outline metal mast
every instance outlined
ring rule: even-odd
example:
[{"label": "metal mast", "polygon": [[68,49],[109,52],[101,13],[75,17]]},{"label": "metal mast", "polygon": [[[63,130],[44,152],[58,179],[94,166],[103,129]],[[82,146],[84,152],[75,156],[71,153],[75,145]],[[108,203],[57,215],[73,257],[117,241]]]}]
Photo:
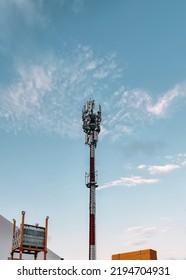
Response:
[{"label": "metal mast", "polygon": [[96,258],[96,249],[95,238],[96,224],[95,220],[96,216],[96,209],[95,190],[97,186],[98,188],[97,181],[97,171],[95,171],[95,149],[97,145],[98,139],[98,135],[100,131],[101,115],[101,107],[99,104],[99,108],[97,112],[98,113],[94,112],[95,107],[94,100],[89,100],[84,106],[82,111],[82,115],[83,129],[85,133],[85,144],[89,145],[90,149],[90,168],[89,173],[85,173],[85,180],[86,186],[90,189],[89,212],[89,260],[95,260]]}]

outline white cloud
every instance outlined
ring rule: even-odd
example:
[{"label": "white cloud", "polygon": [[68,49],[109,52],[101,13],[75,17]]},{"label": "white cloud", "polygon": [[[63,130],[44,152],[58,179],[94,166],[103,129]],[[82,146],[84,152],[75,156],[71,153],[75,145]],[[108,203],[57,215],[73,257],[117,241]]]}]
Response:
[{"label": "white cloud", "polygon": [[130,227],[126,229],[126,232],[129,232],[135,234],[139,233],[139,231],[140,231],[145,227],[141,226],[132,226],[134,227]]},{"label": "white cloud", "polygon": [[152,184],[160,182],[158,181],[160,180],[153,178],[143,178],[139,176],[133,176],[129,177],[126,177],[118,179],[120,180],[115,180],[104,184],[99,187],[99,189],[109,188],[110,187],[121,186],[132,187],[138,185]]},{"label": "white cloud", "polygon": [[136,131],[136,125],[138,126],[138,130],[143,124],[144,120],[144,109],[142,104],[146,97],[146,93],[142,92],[137,93],[137,91],[133,92],[134,91],[126,91],[122,85],[117,91],[115,91],[111,97],[107,99],[106,103],[103,104],[103,108],[105,111],[105,117],[103,121],[108,130],[112,132],[110,135],[113,141],[120,139],[125,135],[130,135]]},{"label": "white cloud", "polygon": [[130,240],[127,243],[127,245],[139,246],[147,243],[153,238],[154,238],[163,233],[167,232],[168,228],[166,227],[147,226],[134,226],[126,229],[125,232]]},{"label": "white cloud", "polygon": [[85,3],[86,0],[73,0],[73,11],[76,13],[78,13],[82,11],[84,7]]},{"label": "white cloud", "polygon": [[132,240],[128,241],[126,245],[131,246],[142,246],[146,244],[148,244],[148,240],[146,239],[135,239],[137,240]]},{"label": "white cloud", "polygon": [[166,165],[159,165],[149,166],[148,168],[148,172],[149,170],[150,174],[154,174],[152,175],[159,173],[167,173],[179,168],[180,168],[180,166],[175,164],[168,164]]},{"label": "white cloud", "polygon": [[37,88],[35,89],[40,90],[47,91],[52,89],[52,79],[53,79],[52,75],[53,73],[52,68],[45,68],[39,65],[33,65],[35,66],[31,66],[30,69],[26,69],[22,67],[18,69],[18,72],[21,80],[24,81],[25,81],[25,83],[32,88]]},{"label": "white cloud", "polygon": [[158,228],[153,226],[154,227],[150,226],[152,227],[135,226],[137,227],[131,227],[126,230],[128,232],[131,234],[136,235],[141,235],[145,237],[153,237],[157,235],[157,231],[159,231],[159,229]]},{"label": "white cloud", "polygon": [[101,130],[99,136],[100,137],[102,138],[106,135],[110,133],[108,130],[101,125]]},{"label": "white cloud", "polygon": [[[158,178],[144,178],[140,176],[132,176],[130,177],[123,177],[117,180],[114,180],[110,182],[108,182],[100,186],[99,185],[99,189],[103,189],[111,187],[121,186],[126,187],[131,187],[139,185],[140,185],[152,184],[160,182]],[[180,164],[176,164],[156,165],[152,165],[150,166],[142,164],[137,166],[138,169],[141,170],[147,170],[152,175],[164,173],[168,173],[174,170],[181,168],[182,166],[186,166],[186,161],[182,161]],[[181,159],[182,157],[186,155],[184,153],[180,154]]]},{"label": "white cloud", "polygon": [[165,157],[168,161],[169,159],[171,163],[162,165],[152,165],[150,166],[142,164],[137,166],[138,169],[141,170],[145,170],[149,171],[151,175],[164,173],[168,173],[180,168],[186,166],[186,154],[184,153],[177,153],[179,154],[165,156]]},{"label": "white cloud", "polygon": [[[45,6],[45,1],[41,0],[36,0],[38,1],[32,0],[0,0],[0,26],[2,23],[4,28],[7,25],[11,25],[10,18],[14,17],[14,16],[16,12],[23,21],[24,19],[24,23],[29,26],[33,26],[36,25],[40,28],[45,27],[49,25],[51,21],[50,16],[46,13],[45,9],[46,5]],[[54,5],[58,5],[59,9],[63,9],[63,5],[69,4],[69,9],[70,9],[75,13],[77,14],[81,12],[84,8],[86,0],[56,0],[54,4]]]},{"label": "white cloud", "polygon": [[[163,117],[175,99],[184,94],[184,84],[177,85],[161,97],[158,102],[153,105],[152,98],[146,91],[139,89],[126,90],[122,83],[121,78],[123,74],[122,69],[118,66],[116,54],[111,52],[104,55],[95,54],[89,46],[84,46],[80,45],[72,51],[65,51],[59,55],[51,54],[47,54],[45,59],[42,62],[31,65],[26,62],[22,66],[18,65],[16,75],[19,77],[10,86],[1,90],[0,97],[0,116],[1,114],[0,126],[8,127],[9,130],[12,125],[10,120],[14,120],[14,130],[16,130],[16,125],[21,129],[25,126],[58,133],[61,135],[79,135],[81,128],[81,118],[80,114],[82,106],[86,99],[91,97],[95,98],[96,103],[102,103],[102,109],[103,117],[101,137],[109,136],[113,141],[117,141],[123,137],[136,133],[150,124],[158,117]],[[27,0],[24,5],[27,7],[36,2]],[[72,124],[74,132],[71,131],[65,132]],[[16,5],[21,6],[23,1],[19,0]],[[6,124],[2,123],[4,118]],[[34,6],[30,10],[34,10]]]},{"label": "white cloud", "polygon": [[[115,55],[111,53],[101,56],[95,54],[90,47],[80,45],[72,51],[59,56],[52,54],[48,54],[45,60],[41,63],[31,64],[26,62],[15,66],[17,79],[10,85],[5,88],[0,90],[0,126],[8,130],[18,131],[24,129],[30,130],[28,132],[36,131],[54,133],[64,136],[77,137],[82,132],[81,121],[81,111],[84,104],[92,95],[96,100],[96,105],[102,98],[102,91],[105,90],[105,85],[109,85],[110,81],[115,79],[113,76],[117,70],[115,59]],[[108,72],[108,77],[97,78],[94,74],[101,70]],[[101,137],[110,133],[106,126],[102,125]]]},{"label": "white cloud", "polygon": [[179,153],[177,154],[166,156],[166,158],[170,159],[172,163],[180,165],[180,167],[184,165],[184,161],[186,161],[186,153]]},{"label": "white cloud", "polygon": [[186,84],[179,84],[174,87],[174,88],[170,90],[166,93],[160,98],[159,99],[157,103],[153,105],[147,105],[147,111],[154,115],[161,117],[165,115],[168,109],[175,99],[179,97],[184,95],[185,97],[186,89]]},{"label": "white cloud", "polygon": [[36,65],[26,69],[22,67],[18,69],[19,77],[18,82],[14,84],[7,89],[5,93],[6,97],[4,100],[9,109],[9,114],[13,114],[17,117],[22,115],[26,116],[27,115],[32,115],[36,113],[35,108],[39,108],[46,93],[52,90],[52,69],[45,69],[40,66]]},{"label": "white cloud", "polygon": [[31,25],[39,24],[40,26],[44,26],[47,22],[48,20],[43,13],[42,9],[43,5],[43,1],[41,0],[36,1],[32,0],[11,0],[7,1],[5,0],[1,0],[0,3],[1,16],[5,21],[9,20],[9,16],[11,15],[11,17],[14,16],[15,12],[19,12],[19,16],[23,18],[26,24]]},{"label": "white cloud", "polygon": [[176,155],[179,157],[186,157],[186,153],[180,153]]},{"label": "white cloud", "polygon": [[142,165],[144,164],[140,165],[139,164],[138,169],[140,169],[142,170],[146,168],[146,165]]},{"label": "white cloud", "polygon": [[[118,89],[114,91],[112,96],[106,103],[104,108],[107,114],[106,115],[105,124],[112,132],[112,136],[114,140],[118,140],[124,135],[135,133],[141,129],[146,128],[147,125],[151,125],[155,121],[160,118],[165,118],[168,114],[170,110],[177,102],[186,97],[186,83],[181,83],[166,92],[154,103],[151,94],[141,89],[133,89],[127,90],[122,84]],[[122,131],[120,127],[126,127],[127,129]],[[110,108],[113,110],[110,113]]]},{"label": "white cloud", "polygon": [[128,135],[132,134],[133,131],[132,128],[125,125],[120,124],[116,124],[118,125],[115,125],[114,129],[114,133],[111,129],[112,133],[111,131],[112,135],[112,141],[114,142],[116,141],[124,135],[126,135],[124,134]]}]

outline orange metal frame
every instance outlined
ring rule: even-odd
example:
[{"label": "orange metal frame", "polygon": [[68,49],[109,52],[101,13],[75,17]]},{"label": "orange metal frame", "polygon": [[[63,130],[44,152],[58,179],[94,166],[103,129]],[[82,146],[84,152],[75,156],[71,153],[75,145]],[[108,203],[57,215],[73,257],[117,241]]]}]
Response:
[{"label": "orange metal frame", "polygon": [[[47,245],[48,227],[48,221],[49,217],[47,216],[45,221],[44,236],[44,248],[30,247],[23,246],[24,227],[25,221],[25,211],[22,211],[22,222],[20,226],[20,241],[18,246],[14,247],[13,246],[13,242],[12,242],[12,248],[10,253],[11,255],[11,260],[15,259],[14,258],[14,253],[19,253],[19,260],[23,260],[22,259],[23,254],[33,254],[34,256],[34,260],[37,260],[37,257],[38,253],[43,252],[44,254],[44,260],[46,260],[47,252]],[[16,230],[16,221],[17,220],[13,219],[13,235],[15,234]],[[12,241],[13,241],[13,239],[12,237]],[[38,226],[37,224],[36,227]]]}]

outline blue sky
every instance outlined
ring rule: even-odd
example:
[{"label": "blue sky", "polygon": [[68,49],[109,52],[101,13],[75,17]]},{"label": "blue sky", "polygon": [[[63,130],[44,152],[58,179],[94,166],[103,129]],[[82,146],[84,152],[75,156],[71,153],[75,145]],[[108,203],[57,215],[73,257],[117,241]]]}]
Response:
[{"label": "blue sky", "polygon": [[185,1],[167,0],[162,1],[132,0],[119,1],[103,0],[37,0],[0,0],[0,182],[1,194],[0,213],[9,219],[16,218],[17,222],[21,222],[21,211],[26,210],[26,222],[44,224],[45,216],[49,215],[49,247],[54,251],[66,259],[88,259],[88,201],[89,193],[84,182],[84,174],[89,168],[89,149],[85,146],[81,120],[81,110],[85,102],[91,98],[102,105],[102,128],[96,153],[96,166],[99,176],[97,194],[97,237],[97,259],[111,259],[111,254],[149,248],[157,250],[159,259],[185,259],[186,233],[186,150],[185,146],[186,138],[185,129],[186,109],[186,67],[185,60],[186,36]]}]

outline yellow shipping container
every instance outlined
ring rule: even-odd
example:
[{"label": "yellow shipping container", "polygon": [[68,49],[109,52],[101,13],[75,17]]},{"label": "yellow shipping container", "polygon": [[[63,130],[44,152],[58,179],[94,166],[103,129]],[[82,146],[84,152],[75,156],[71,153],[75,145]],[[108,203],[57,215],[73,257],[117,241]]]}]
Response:
[{"label": "yellow shipping container", "polygon": [[157,252],[155,250],[149,249],[145,249],[147,250],[142,250],[130,252],[115,254],[112,255],[112,260],[157,260]]}]

